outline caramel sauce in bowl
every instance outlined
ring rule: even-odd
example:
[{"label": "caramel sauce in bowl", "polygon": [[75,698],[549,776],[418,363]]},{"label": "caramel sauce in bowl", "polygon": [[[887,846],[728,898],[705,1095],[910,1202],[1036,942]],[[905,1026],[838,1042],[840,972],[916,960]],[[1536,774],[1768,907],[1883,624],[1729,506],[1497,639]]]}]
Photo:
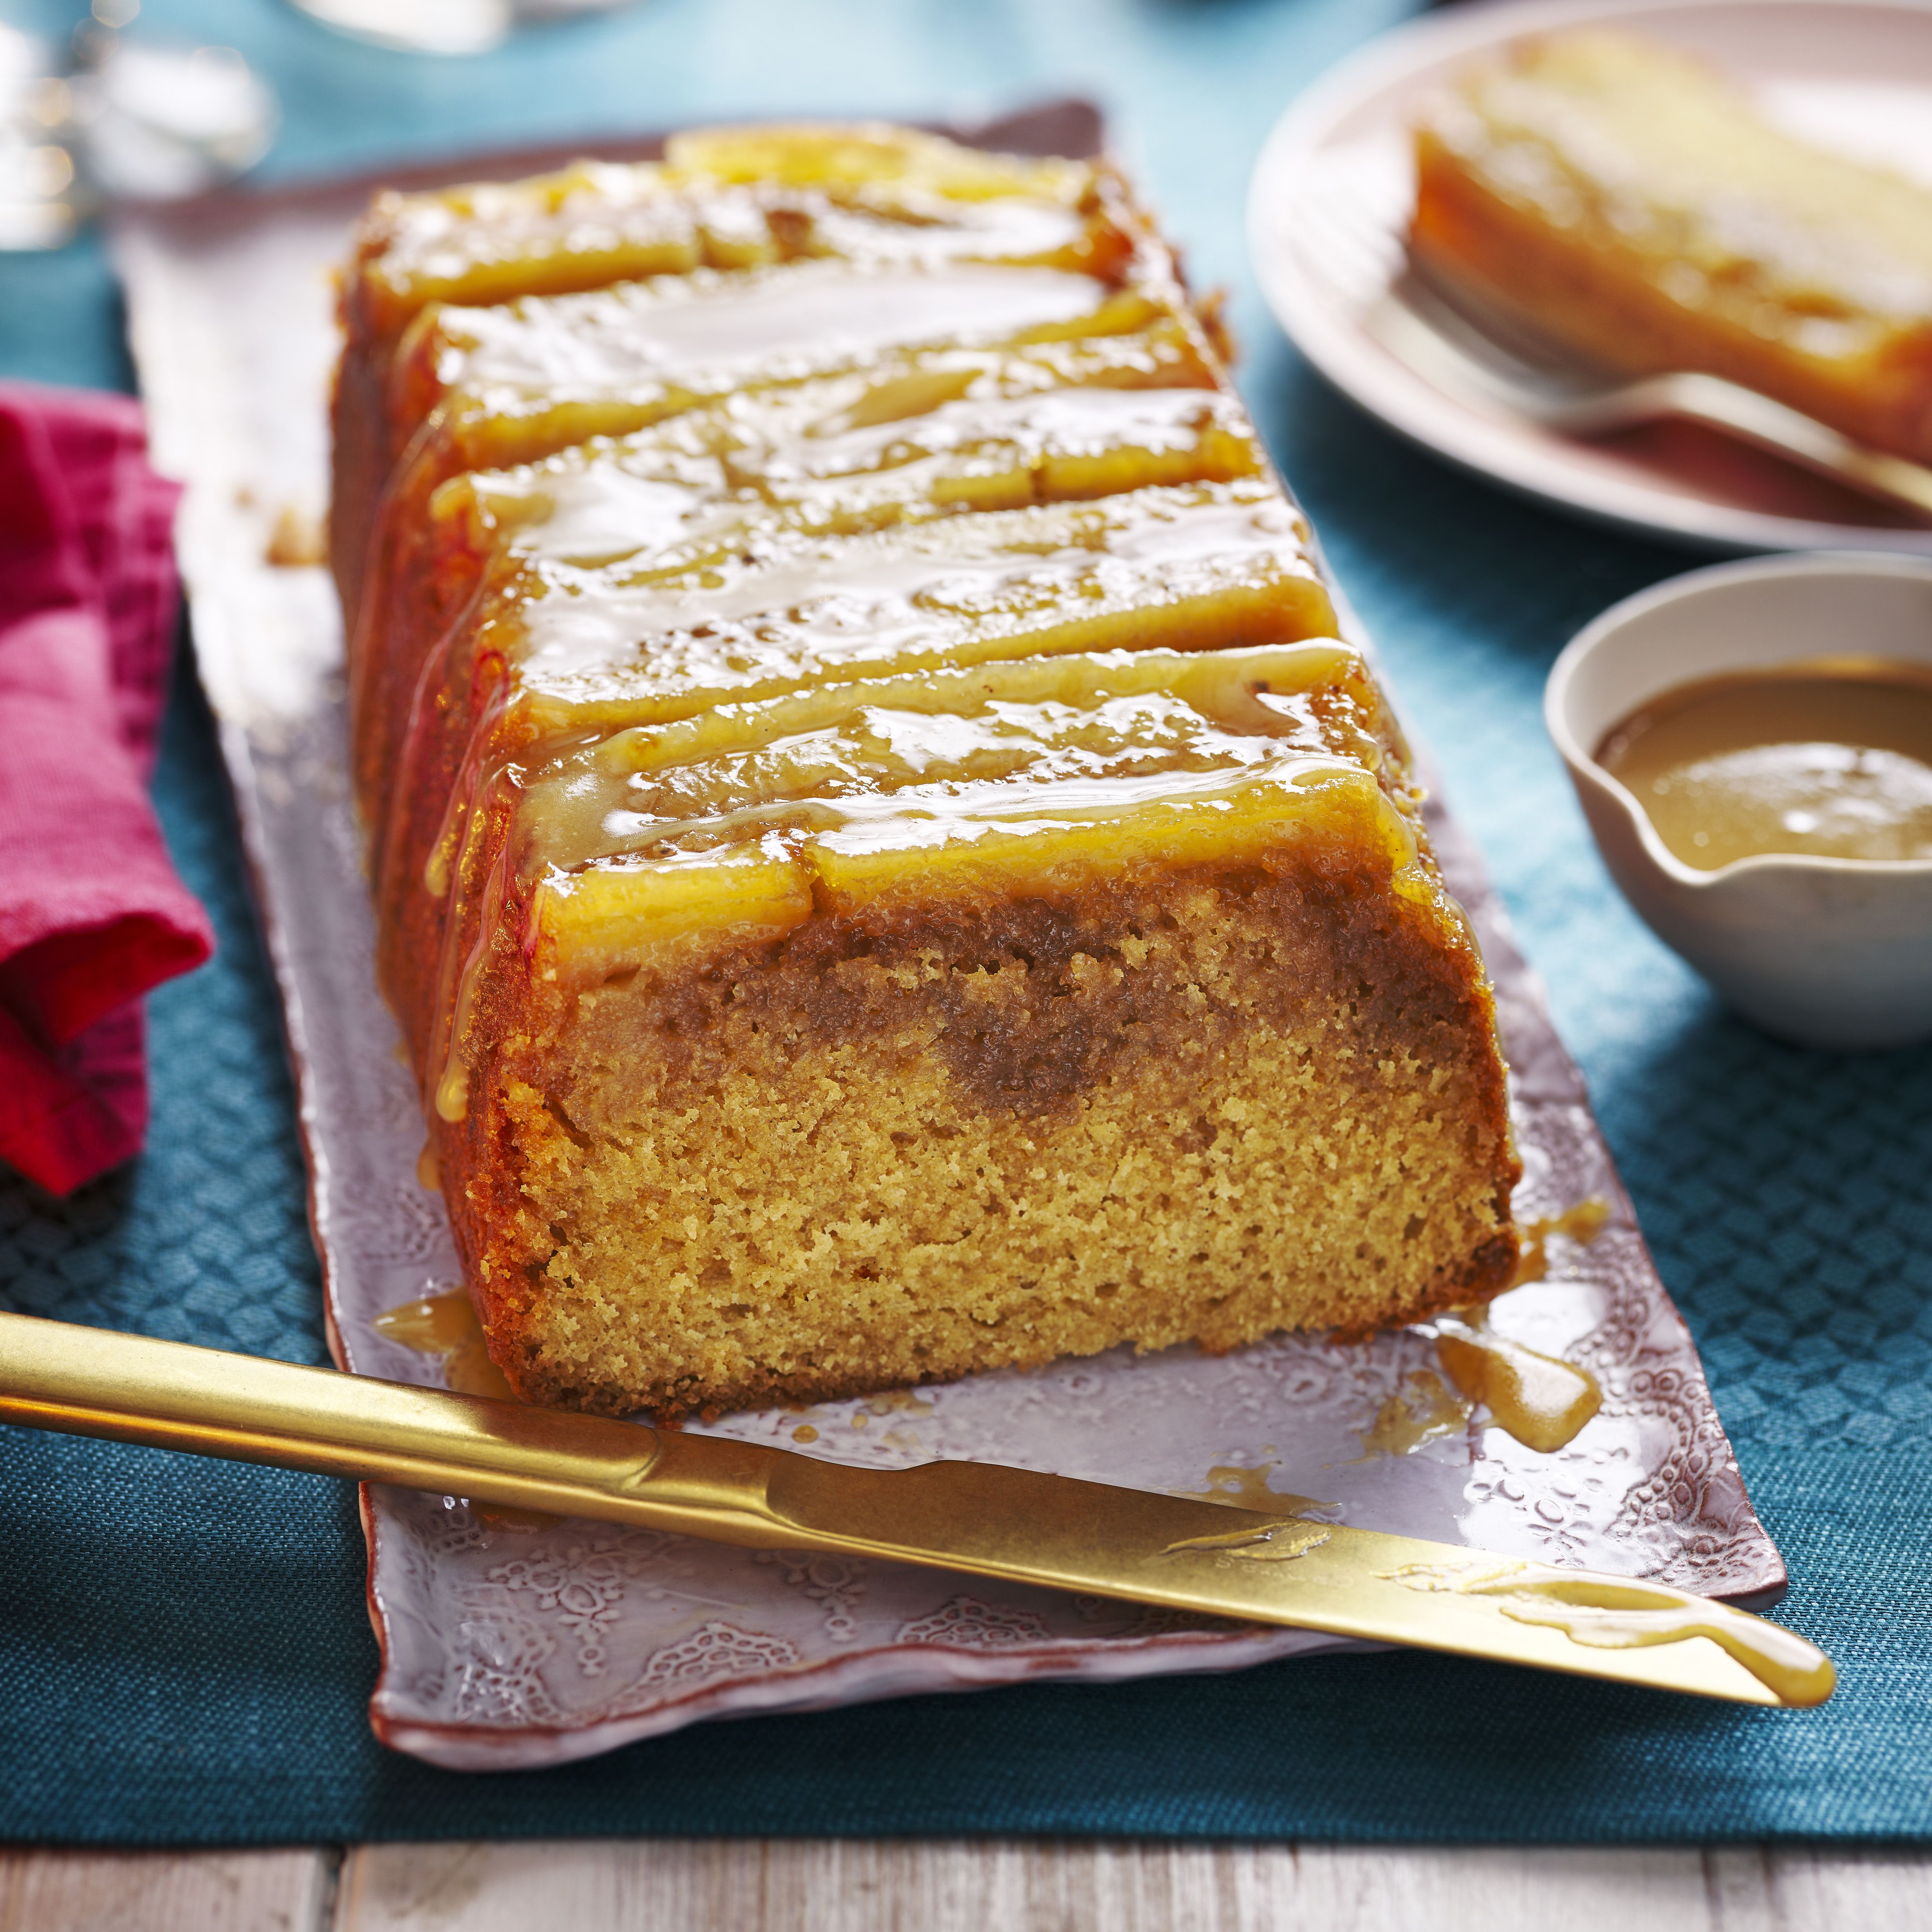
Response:
[{"label": "caramel sauce in bowl", "polygon": [[1612,878],[1646,922],[1747,1016],[1774,1034],[1807,1045],[1844,1049],[1885,1048],[1932,1038],[1932,560],[1818,552],[1751,560],[1689,573],[1614,606],[1576,636],[1556,661],[1545,693],[1545,719]]}]

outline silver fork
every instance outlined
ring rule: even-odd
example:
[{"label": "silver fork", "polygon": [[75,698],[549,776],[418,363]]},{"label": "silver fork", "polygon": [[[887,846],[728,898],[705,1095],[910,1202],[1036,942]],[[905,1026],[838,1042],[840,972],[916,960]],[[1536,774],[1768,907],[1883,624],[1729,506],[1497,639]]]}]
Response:
[{"label": "silver fork", "polygon": [[1425,273],[1406,254],[1370,179],[1335,169],[1310,202],[1321,232],[1315,244],[1333,291],[1348,298],[1366,333],[1427,382],[1460,400],[1499,404],[1556,433],[1588,438],[1667,418],[1698,422],[1851,487],[1863,494],[1932,520],[1932,467],[1873,448],[1786,405],[1734,382],[1701,372],[1680,371],[1624,381],[1580,364],[1574,356],[1460,285],[1452,289]]}]

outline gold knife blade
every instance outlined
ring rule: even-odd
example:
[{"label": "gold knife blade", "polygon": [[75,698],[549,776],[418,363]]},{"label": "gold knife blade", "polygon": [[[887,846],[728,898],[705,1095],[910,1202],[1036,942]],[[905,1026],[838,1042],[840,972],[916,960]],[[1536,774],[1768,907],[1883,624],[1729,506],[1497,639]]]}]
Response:
[{"label": "gold knife blade", "polygon": [[441,1391],[0,1312],[0,1420],[462,1496],[490,1504],[646,1526],[748,1546],[859,1555],[1261,1623],[1302,1628],[1760,1705],[1816,1706],[1832,1694],[1835,1673],[1828,1658],[1796,1634],[1738,1610],[1665,1586],[1312,1520],[1312,1502],[1292,1498],[1274,1514],[990,1464],[938,1462],[896,1472],[855,1468],[770,1448]]}]

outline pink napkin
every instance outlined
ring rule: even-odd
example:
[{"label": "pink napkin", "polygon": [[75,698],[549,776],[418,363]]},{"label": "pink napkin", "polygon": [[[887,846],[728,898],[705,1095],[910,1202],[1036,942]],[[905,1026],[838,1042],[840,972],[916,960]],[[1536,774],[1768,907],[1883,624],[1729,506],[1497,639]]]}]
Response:
[{"label": "pink napkin", "polygon": [[213,950],[207,915],[172,869],[147,791],[165,692],[178,597],[169,539],[178,488],[148,468],[140,408],[122,396],[0,382],[0,1157],[48,1189],[62,1194],[131,1156],[142,1144],[148,1112],[142,996],[163,980],[202,964]]}]

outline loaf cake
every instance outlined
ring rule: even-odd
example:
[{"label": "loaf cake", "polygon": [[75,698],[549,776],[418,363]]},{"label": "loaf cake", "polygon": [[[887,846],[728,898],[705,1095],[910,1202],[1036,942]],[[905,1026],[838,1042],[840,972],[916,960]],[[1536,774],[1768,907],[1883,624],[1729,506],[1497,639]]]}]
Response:
[{"label": "loaf cake", "polygon": [[1690,55],[1630,34],[1581,28],[1520,42],[1504,59],[1477,66],[1433,105],[1415,133],[1418,190],[1410,248],[1424,268],[1544,331],[1612,373],[1632,376],[1690,369],[1720,375],[1778,398],[1874,446],[1932,462],[1932,191],[1900,176],[1815,148],[1769,124],[1743,91]]},{"label": "loaf cake", "polygon": [[380,970],[416,1058],[443,1192],[492,1355],[523,1398],[623,1414],[818,1400],[1119,1346],[1233,1347],[1287,1327],[1361,1334],[1495,1293],[1513,1272],[1514,1160],[1491,994],[1467,922],[1437,874],[1400,735],[1360,652],[1344,642],[1304,522],[1273,473],[1166,249],[1109,166],[985,156],[905,130],[729,130],[673,143],[664,164],[376,203],[345,280],[332,542],[350,633],[356,768],[379,908]]}]

